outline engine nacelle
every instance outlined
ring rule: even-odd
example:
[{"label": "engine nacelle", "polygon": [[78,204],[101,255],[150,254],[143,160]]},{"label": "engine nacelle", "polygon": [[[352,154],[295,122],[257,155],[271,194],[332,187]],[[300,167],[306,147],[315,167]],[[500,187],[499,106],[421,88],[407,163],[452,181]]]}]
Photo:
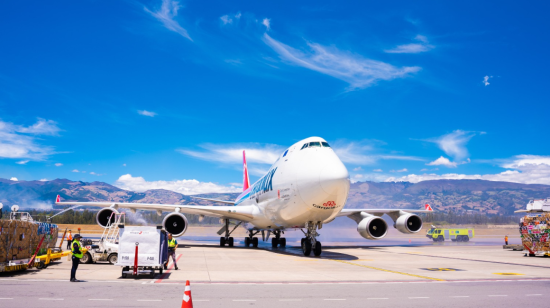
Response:
[{"label": "engine nacelle", "polygon": [[414,214],[407,213],[407,214],[400,215],[395,222],[395,228],[402,233],[408,234],[415,233],[419,232],[422,228],[423,223],[421,218],[418,216]]},{"label": "engine nacelle", "polygon": [[182,235],[186,232],[188,225],[188,220],[184,215],[180,213],[175,212],[167,215],[164,217],[162,224],[164,228],[167,232],[172,234],[174,237],[178,237]]},{"label": "engine nacelle", "polygon": [[115,219],[115,215],[113,214],[117,214],[119,213],[116,209],[110,208],[103,208],[98,212],[96,216],[96,220],[97,224],[104,228],[108,227],[109,221],[114,224]]},{"label": "engine nacelle", "polygon": [[387,233],[388,227],[386,222],[382,218],[370,215],[370,216],[364,218],[358,223],[357,230],[361,236],[367,239],[373,240],[377,240],[383,238]]}]

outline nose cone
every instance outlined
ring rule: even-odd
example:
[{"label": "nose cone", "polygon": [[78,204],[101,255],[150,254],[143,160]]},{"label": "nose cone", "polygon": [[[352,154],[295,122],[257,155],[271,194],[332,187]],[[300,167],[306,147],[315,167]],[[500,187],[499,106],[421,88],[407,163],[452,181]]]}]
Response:
[{"label": "nose cone", "polygon": [[344,165],[339,159],[336,159],[327,164],[320,173],[319,182],[324,192],[325,192],[329,195],[343,196],[341,195],[347,196],[349,189],[350,184],[349,179],[349,174],[346,167]]}]

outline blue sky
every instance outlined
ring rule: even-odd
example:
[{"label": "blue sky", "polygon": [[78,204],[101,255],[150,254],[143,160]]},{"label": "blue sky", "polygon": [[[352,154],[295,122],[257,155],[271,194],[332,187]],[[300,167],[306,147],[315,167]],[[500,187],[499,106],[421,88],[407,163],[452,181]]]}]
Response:
[{"label": "blue sky", "polygon": [[544,2],[528,5],[515,2],[305,1],[237,1],[110,1],[3,2],[0,12],[0,139],[0,177],[27,180],[64,178],[87,181],[103,181],[132,190],[164,188],[186,193],[238,191],[242,180],[240,150],[248,149],[251,178],[255,181],[281,151],[298,140],[311,136],[321,136],[329,141],[348,167],[353,181],[418,181],[443,178],[472,178],[550,184],[550,164],[547,116],[549,112],[548,95],[548,5]]}]

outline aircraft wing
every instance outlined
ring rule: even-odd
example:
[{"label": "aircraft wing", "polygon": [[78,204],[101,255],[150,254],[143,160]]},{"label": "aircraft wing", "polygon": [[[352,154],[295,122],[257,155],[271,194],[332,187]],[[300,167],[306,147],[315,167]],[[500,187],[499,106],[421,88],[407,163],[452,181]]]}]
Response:
[{"label": "aircraft wing", "polygon": [[179,210],[180,213],[189,214],[193,214],[224,218],[230,219],[234,219],[246,222],[253,220],[253,206],[211,206],[189,205],[152,204],[144,203],[132,203],[110,202],[60,202],[58,197],[56,201],[56,205],[68,205],[91,206],[103,208],[126,209],[135,210],[145,210],[172,212]]},{"label": "aircraft wing", "polygon": [[430,213],[434,211],[429,204],[426,204],[424,210],[418,209],[342,209],[340,213],[336,217],[349,216],[363,212],[377,216],[382,216],[384,213],[389,215],[395,213],[399,213],[400,211],[410,213]]}]

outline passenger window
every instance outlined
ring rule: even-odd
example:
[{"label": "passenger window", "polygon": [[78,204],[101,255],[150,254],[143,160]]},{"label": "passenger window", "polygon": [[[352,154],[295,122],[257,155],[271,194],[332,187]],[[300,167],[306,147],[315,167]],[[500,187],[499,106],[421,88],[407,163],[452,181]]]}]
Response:
[{"label": "passenger window", "polygon": [[330,145],[326,142],[322,142],[322,146],[325,147],[330,147]]},{"label": "passenger window", "polygon": [[320,142],[310,142],[309,145],[309,147],[319,147],[321,146]]}]

